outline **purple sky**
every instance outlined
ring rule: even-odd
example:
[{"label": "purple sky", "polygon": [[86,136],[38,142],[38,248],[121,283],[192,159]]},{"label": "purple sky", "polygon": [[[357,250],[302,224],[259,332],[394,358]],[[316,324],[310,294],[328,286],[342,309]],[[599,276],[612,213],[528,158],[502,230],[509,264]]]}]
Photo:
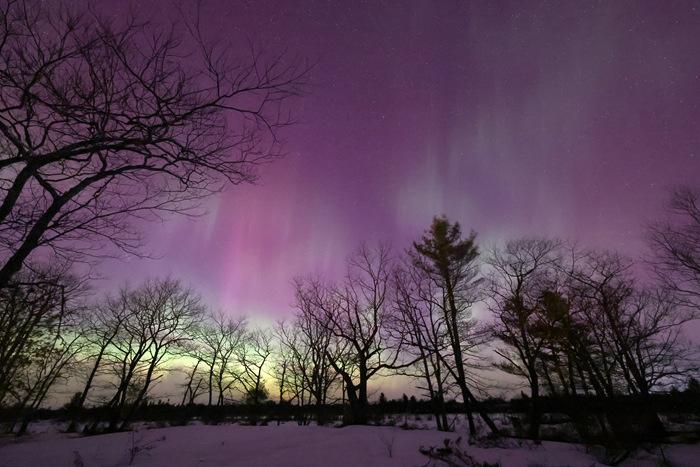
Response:
[{"label": "purple sky", "polygon": [[[285,132],[289,157],[264,168],[259,185],[235,187],[210,202],[208,216],[193,221],[181,218],[144,226],[149,249],[163,259],[106,262],[100,269],[111,285],[169,273],[198,287],[208,302],[237,314],[262,314],[272,319],[290,314],[293,296],[289,280],[295,275],[318,272],[336,274],[346,256],[361,241],[388,240],[401,250],[428,225],[433,215],[442,213],[479,232],[482,244],[529,233],[574,238],[589,246],[614,248],[635,256],[642,251],[641,227],[660,212],[668,188],[675,184],[700,182],[700,5],[696,2],[575,2],[542,2],[400,2],[372,1],[256,2],[204,1],[201,20],[206,32],[223,44],[240,44],[247,35],[273,50],[283,47],[319,62],[311,78],[317,83],[297,108],[302,123]],[[171,1],[138,6],[154,16],[173,10]]]}]

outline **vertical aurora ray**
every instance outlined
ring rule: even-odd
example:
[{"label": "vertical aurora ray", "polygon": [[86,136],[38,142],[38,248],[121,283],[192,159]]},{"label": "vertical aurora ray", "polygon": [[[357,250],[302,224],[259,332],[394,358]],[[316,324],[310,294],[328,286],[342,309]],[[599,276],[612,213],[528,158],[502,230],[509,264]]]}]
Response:
[{"label": "vertical aurora ray", "polygon": [[524,234],[572,237],[592,246],[619,249],[634,256],[642,251],[641,225],[658,213],[667,188],[678,183],[698,183],[700,164],[700,55],[696,52],[700,30],[700,11],[694,3],[634,2],[518,2],[428,3],[280,2],[253,5],[220,1],[204,4],[201,19],[205,30],[222,43],[235,43],[248,33],[271,49],[282,46],[319,61],[312,77],[316,84],[298,109],[301,123],[285,132],[289,157],[263,169],[259,185],[235,187],[210,202],[208,216],[191,221],[180,219],[145,226],[149,248],[163,259],[107,262],[101,269],[110,284],[169,273],[197,286],[210,303],[236,314],[263,315],[269,320],[289,315],[293,299],[290,281],[295,275],[313,273],[340,275],[344,256],[361,241],[388,240],[401,249],[425,227],[433,214],[444,213],[479,232],[483,243]]}]

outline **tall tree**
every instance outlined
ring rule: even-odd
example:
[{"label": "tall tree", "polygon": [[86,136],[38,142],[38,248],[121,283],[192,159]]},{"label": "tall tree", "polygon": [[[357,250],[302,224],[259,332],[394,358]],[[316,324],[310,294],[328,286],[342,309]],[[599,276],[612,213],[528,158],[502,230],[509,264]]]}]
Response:
[{"label": "tall tree", "polygon": [[497,427],[484,411],[479,408],[478,403],[469,386],[465,350],[472,347],[467,340],[473,327],[471,321],[471,307],[477,299],[481,281],[479,277],[478,250],[475,243],[476,233],[472,232],[468,237],[462,239],[462,232],[459,223],[451,223],[444,217],[435,217],[430,228],[425,234],[420,242],[414,242],[411,254],[414,264],[424,272],[444,294],[443,310],[453,356],[452,363],[446,366],[460,389],[469,424],[470,434],[475,436],[476,430],[471,409],[476,406],[481,417],[493,433],[497,431]]},{"label": "tall tree", "polygon": [[221,313],[216,313],[209,316],[198,330],[196,343],[193,350],[197,361],[201,360],[207,368],[207,375],[208,405],[212,405],[216,393],[216,405],[224,405],[226,394],[232,390],[233,386],[239,382],[240,372],[238,367],[237,356],[241,353],[248,332],[246,318],[235,319]]},{"label": "tall tree", "polygon": [[600,346],[601,353],[607,353],[616,369],[606,382],[611,394],[620,386],[630,393],[648,397],[654,388],[664,384],[670,378],[685,374],[688,370],[687,365],[688,353],[681,337],[681,327],[694,316],[667,294],[640,287],[631,272],[633,262],[617,254],[605,252],[581,252],[571,257],[576,261],[569,271],[572,290],[573,304],[581,309],[580,315],[586,320],[586,325]]},{"label": "tall tree", "polygon": [[[87,367],[88,372],[82,390],[77,399],[72,402],[71,408],[76,415],[83,408],[94,385],[104,371],[105,363],[109,351],[120,332],[130,313],[123,301],[107,296],[102,302],[89,309],[83,314],[80,326],[81,339],[83,343],[83,360],[82,364]],[[77,420],[73,419],[68,427],[68,431],[73,431],[77,424]]]},{"label": "tall tree", "polygon": [[110,430],[125,429],[154,385],[167,370],[166,363],[174,357],[177,348],[191,341],[204,313],[204,309],[199,296],[176,280],[165,279],[148,281],[136,289],[123,289],[115,300],[119,303],[115,310],[126,310],[126,316],[118,333],[110,345],[106,364],[111,372],[115,390],[114,394],[107,404],[110,411]]},{"label": "tall tree", "polygon": [[273,335],[262,328],[258,328],[247,332],[236,356],[241,369],[239,378],[242,391],[247,402],[255,406],[257,406],[269,398],[269,391],[265,384],[265,373],[273,352]]},{"label": "tall tree", "polygon": [[298,399],[299,405],[314,403],[316,420],[319,425],[325,424],[324,406],[329,402],[329,394],[338,377],[331,364],[328,355],[330,351],[333,337],[328,328],[312,318],[308,307],[312,304],[304,300],[299,300],[298,306],[302,307],[291,324],[281,323],[278,327],[278,339],[280,343],[280,350],[288,364],[286,375],[289,388],[293,388],[293,397]]},{"label": "tall tree", "polygon": [[333,338],[325,351],[329,362],[342,379],[350,406],[350,413],[346,419],[348,424],[365,424],[368,420],[368,382],[380,372],[408,367],[413,361],[403,361],[401,343],[393,338],[389,326],[391,319],[391,262],[388,248],[380,247],[374,250],[363,245],[349,260],[345,281],[340,284],[326,285],[316,281],[298,281],[296,294],[299,309],[309,318],[329,331]]},{"label": "tall tree", "polygon": [[405,265],[394,271],[394,280],[396,285],[395,312],[392,328],[404,343],[405,351],[416,358],[415,368],[406,373],[410,376],[419,378],[426,385],[418,387],[427,392],[432,404],[438,430],[449,431],[445,402],[450,386],[448,382],[449,374],[443,362],[452,360],[450,341],[445,319],[445,315],[442,311],[441,295],[436,290],[435,284],[413,265]]},{"label": "tall tree", "polygon": [[542,350],[546,346],[548,335],[542,317],[542,297],[556,283],[559,242],[543,239],[520,239],[506,242],[503,248],[495,249],[487,260],[491,270],[488,283],[489,307],[495,319],[492,328],[492,334],[504,345],[494,350],[503,360],[499,366],[505,371],[525,378],[530,388],[529,436],[533,439],[539,440],[541,412],[540,407],[540,381]]}]

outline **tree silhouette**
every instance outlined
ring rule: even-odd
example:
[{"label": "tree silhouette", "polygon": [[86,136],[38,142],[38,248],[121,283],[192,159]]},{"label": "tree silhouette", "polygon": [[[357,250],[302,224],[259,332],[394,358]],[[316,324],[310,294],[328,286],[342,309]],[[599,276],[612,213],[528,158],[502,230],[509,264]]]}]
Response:
[{"label": "tree silhouette", "polygon": [[200,200],[227,185],[254,181],[256,166],[280,155],[279,129],[293,122],[286,101],[300,93],[308,68],[279,54],[269,59],[252,48],[250,58],[231,61],[222,50],[204,43],[195,24],[184,32],[173,25],[161,27],[131,17],[109,20],[87,10],[34,1],[3,1],[0,8],[0,172],[0,288],[4,288],[37,249],[72,261],[104,255],[109,243],[128,253],[140,253],[141,241],[134,221],[174,212],[196,213]]},{"label": "tree silhouette", "polygon": [[521,239],[507,242],[503,248],[494,250],[488,260],[492,273],[488,282],[489,299],[490,309],[496,319],[491,329],[494,337],[503,343],[504,347],[496,348],[495,352],[505,360],[498,366],[505,371],[526,378],[530,388],[530,427],[529,435],[532,439],[539,440],[540,414],[540,380],[542,351],[546,344],[548,336],[542,318],[542,297],[556,280],[559,242],[542,239]]},{"label": "tree silhouette", "polygon": [[[472,406],[478,406],[477,401],[468,385],[464,349],[471,347],[467,340],[473,327],[471,323],[471,307],[477,298],[478,290],[481,281],[478,277],[479,267],[476,261],[479,254],[475,243],[476,233],[472,231],[467,238],[463,238],[459,223],[452,224],[444,217],[435,217],[430,228],[422,238],[421,242],[414,242],[413,246],[414,250],[411,254],[414,264],[423,271],[441,289],[444,301],[442,306],[453,356],[453,361],[446,366],[461,391],[469,424],[470,434],[475,435],[476,431],[472,414]],[[478,408],[481,417],[493,432],[497,432],[496,426],[484,411]]]},{"label": "tree silhouette", "polygon": [[398,336],[404,343],[405,352],[414,356],[418,360],[413,368],[407,369],[407,375],[419,378],[424,384],[420,389],[426,391],[431,400],[438,430],[447,431],[449,427],[445,402],[450,386],[448,380],[450,376],[443,362],[452,358],[449,333],[443,309],[443,297],[432,280],[426,278],[420,269],[410,264],[405,264],[395,270],[394,277],[396,291],[395,304],[396,311],[392,326]]},{"label": "tree silhouette", "polygon": [[388,248],[381,246],[374,250],[362,245],[357,252],[349,258],[346,277],[344,283],[327,285],[317,281],[298,281],[296,295],[299,309],[308,317],[329,331],[332,338],[326,350],[326,355],[330,364],[342,380],[350,405],[350,413],[346,420],[347,424],[366,424],[369,418],[368,385],[371,378],[383,371],[390,371],[410,366],[414,360],[405,361],[400,342],[395,339],[390,330],[392,309],[390,301],[392,295],[391,264]]},{"label": "tree silhouette", "polygon": [[652,251],[651,263],[659,279],[667,289],[674,293],[682,302],[686,306],[693,309],[696,314],[700,311],[700,191],[686,187],[680,187],[674,191],[667,208],[668,215],[666,220],[651,225],[648,230],[648,238]]}]

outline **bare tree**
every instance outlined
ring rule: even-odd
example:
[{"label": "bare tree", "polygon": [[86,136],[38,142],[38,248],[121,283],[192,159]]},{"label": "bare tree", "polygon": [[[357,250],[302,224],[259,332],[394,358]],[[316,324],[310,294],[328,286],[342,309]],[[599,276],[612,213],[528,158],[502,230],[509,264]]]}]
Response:
[{"label": "bare tree", "polygon": [[417,360],[412,371],[406,371],[407,375],[419,378],[425,385],[418,387],[427,392],[432,404],[438,430],[449,431],[445,401],[450,388],[449,374],[443,362],[452,360],[450,340],[445,315],[441,306],[441,294],[436,288],[434,282],[425,277],[421,270],[409,264],[394,270],[394,280],[396,285],[395,312],[392,326],[398,338],[404,341],[404,350]]},{"label": "bare tree", "polygon": [[[537,331],[547,333],[544,345],[539,345],[539,379],[545,383],[550,394],[554,396],[575,396],[581,394],[589,395],[591,387],[589,375],[602,375],[601,366],[612,369],[613,365],[600,363],[609,361],[604,354],[600,353],[586,321],[583,317],[583,310],[573,305],[567,294],[567,290],[562,282],[558,288],[550,282],[540,295],[537,304]],[[595,386],[597,394],[605,397],[602,386]]]},{"label": "bare tree", "polygon": [[194,359],[194,364],[190,368],[184,367],[183,370],[186,374],[186,382],[182,385],[185,389],[181,403],[182,406],[194,404],[199,395],[200,395],[207,390],[205,383],[206,379],[206,374],[200,370],[200,366],[203,362],[202,356],[197,351],[192,349],[191,346],[187,344],[183,346],[183,354]]},{"label": "bare tree", "polygon": [[607,387],[607,392],[611,395],[620,384],[630,393],[648,396],[654,388],[676,374],[685,372],[684,365],[686,358],[680,336],[681,326],[693,317],[668,294],[645,290],[638,286],[630,271],[633,263],[623,257],[612,253],[581,252],[573,255],[574,261],[569,270],[572,303],[581,309],[580,316],[585,319],[589,330],[601,353],[606,353],[612,362],[605,365],[604,379],[599,383]]},{"label": "bare tree", "polygon": [[209,316],[199,330],[195,347],[195,352],[207,368],[207,376],[208,405],[213,405],[216,393],[216,405],[224,405],[226,398],[226,394],[231,392],[240,379],[240,370],[234,367],[238,366],[237,357],[241,352],[247,335],[247,326],[245,318],[233,318],[218,312]]},{"label": "bare tree", "polygon": [[268,399],[269,392],[265,385],[265,380],[267,365],[273,353],[273,335],[263,329],[254,329],[247,333],[236,357],[241,368],[240,381],[241,388],[245,396],[247,402],[255,406]]},{"label": "bare tree", "polygon": [[304,315],[329,331],[333,337],[325,353],[329,363],[342,379],[350,406],[350,413],[346,419],[348,424],[365,424],[368,420],[368,383],[372,377],[385,370],[394,370],[412,365],[413,361],[403,361],[401,344],[392,337],[389,326],[392,312],[391,295],[391,264],[388,247],[380,247],[374,250],[363,246],[349,260],[347,274],[344,283],[337,285],[325,285],[317,281],[298,281],[296,294],[298,307]]},{"label": "bare tree", "polygon": [[543,294],[552,289],[557,280],[557,265],[559,254],[560,243],[552,240],[527,238],[507,242],[503,248],[493,250],[487,261],[492,271],[488,281],[489,307],[495,319],[492,329],[493,336],[502,343],[503,347],[496,347],[495,352],[504,360],[498,364],[501,369],[526,379],[530,389],[530,401],[531,405],[529,425],[530,429],[529,436],[538,441],[541,415],[540,402],[540,380],[542,352],[549,337],[542,319],[541,302]]},{"label": "bare tree", "polygon": [[273,352],[272,366],[272,370],[271,374],[277,385],[277,401],[280,406],[293,400],[297,397],[298,392],[294,391],[294,381],[291,375],[293,367],[293,359],[288,352],[285,352],[285,348],[280,339],[280,329],[284,329],[284,322],[279,322],[275,327],[274,333],[276,347]]},{"label": "bare tree", "polygon": [[71,316],[63,316],[51,334],[47,336],[46,343],[35,349],[36,353],[30,365],[26,366],[15,376],[19,384],[21,396],[14,408],[20,408],[25,415],[17,434],[24,434],[28,426],[31,413],[39,408],[46,399],[50,390],[60,380],[66,381],[73,376],[80,360],[80,354],[83,348],[83,342]]},{"label": "bare tree", "polygon": [[0,407],[12,405],[17,413],[14,421],[7,426],[12,432],[21,420],[18,434],[24,433],[33,414],[45,401],[50,391],[56,384],[73,376],[81,359],[80,354],[84,346],[79,329],[80,317],[84,309],[85,297],[88,290],[84,281],[70,274],[65,264],[56,264],[52,266],[33,265],[15,276],[0,294]]},{"label": "bare tree", "polygon": [[177,348],[192,340],[195,330],[201,321],[204,310],[199,297],[191,290],[184,287],[177,281],[170,279],[149,281],[134,290],[123,289],[116,301],[115,310],[126,310],[126,317],[117,336],[113,339],[106,356],[105,363],[110,370],[115,383],[115,391],[107,406],[111,411],[110,430],[122,429],[126,427],[156,381],[161,378],[167,369],[165,365],[174,355]]},{"label": "bare tree", "polygon": [[664,286],[681,300],[683,305],[690,307],[697,313],[700,309],[700,193],[696,190],[686,187],[675,190],[668,206],[668,217],[665,221],[654,224],[649,227],[648,238],[653,254],[651,261],[658,277]]},{"label": "bare tree", "polygon": [[555,289],[542,294],[538,325],[548,338],[541,351],[541,363],[539,370],[551,388],[556,387],[553,380],[558,379],[564,392],[569,394],[588,393],[591,388],[599,398],[606,399],[625,394],[635,396],[646,402],[635,413],[624,416],[611,412],[605,415],[607,423],[598,415],[601,432],[607,433],[610,425],[614,439],[658,439],[665,431],[649,395],[695,370],[695,360],[682,338],[682,326],[691,316],[669,293],[643,289],[632,274],[633,263],[620,255],[608,252],[583,251],[573,247],[567,260],[558,266],[565,280]]},{"label": "bare tree", "polygon": [[0,292],[0,406],[7,405],[11,399],[15,403],[29,402],[34,398],[37,406],[43,399],[48,390],[61,375],[65,366],[73,361],[74,353],[77,344],[74,339],[77,317],[82,308],[86,289],[84,282],[70,275],[65,266],[57,264],[52,267],[35,266],[20,273]]},{"label": "bare tree", "polygon": [[183,30],[175,25],[158,26],[129,17],[121,19],[102,17],[90,10],[32,1],[3,0],[0,7],[0,289],[5,287],[36,250],[75,260],[103,254],[108,242],[129,253],[139,252],[140,236],[132,221],[174,212],[193,212],[201,199],[227,185],[253,181],[256,166],[280,155],[278,130],[292,122],[287,104],[290,97],[299,95],[309,68],[282,55],[267,57],[253,48],[248,59],[230,60],[222,49],[205,44],[196,23]]},{"label": "bare tree", "polygon": [[[107,296],[102,302],[91,308],[87,308],[80,318],[79,331],[82,344],[81,357],[81,367],[87,367],[87,374],[83,388],[76,400],[72,401],[71,409],[76,416],[84,406],[95,383],[104,372],[105,368],[105,359],[112,345],[119,334],[130,313],[125,302]],[[77,422],[74,417],[67,430],[74,431]]]},{"label": "bare tree", "polygon": [[[338,377],[330,362],[328,355],[332,353],[331,344],[333,337],[328,328],[312,318],[309,308],[312,304],[304,300],[298,300],[299,311],[294,321],[289,325],[282,323],[278,326],[278,338],[280,345],[280,351],[287,363],[285,374],[287,381],[287,387],[292,390],[292,398],[296,398],[301,406],[315,404],[316,420],[320,426],[326,422],[324,407],[328,403],[331,389],[336,382]],[[303,287],[303,283],[298,282],[296,288]]]},{"label": "bare tree", "polygon": [[301,346],[299,342],[298,333],[294,326],[282,320],[277,322],[274,328],[274,332],[276,347],[274,354],[273,372],[273,376],[278,388],[278,400],[280,404],[296,401],[298,405],[303,405],[305,400],[303,395],[304,389],[302,372],[307,360],[305,352],[301,350]]},{"label": "bare tree", "polygon": [[666,389],[672,385],[686,381],[689,376],[696,375],[698,370],[697,352],[683,334],[683,325],[692,318],[666,290],[638,290],[635,294],[630,311],[627,343],[635,360],[634,370],[630,372],[637,388],[632,387],[632,391],[644,395],[656,390]]}]

